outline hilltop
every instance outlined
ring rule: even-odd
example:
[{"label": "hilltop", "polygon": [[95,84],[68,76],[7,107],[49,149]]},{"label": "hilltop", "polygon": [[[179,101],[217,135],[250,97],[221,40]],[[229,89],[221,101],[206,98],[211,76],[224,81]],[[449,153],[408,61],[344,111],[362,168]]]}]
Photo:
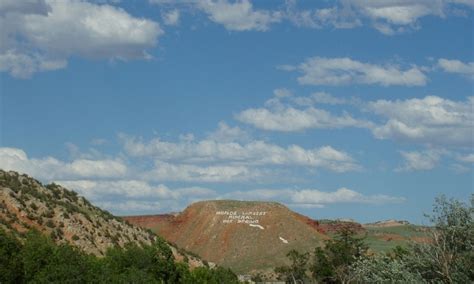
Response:
[{"label": "hilltop", "polygon": [[189,251],[196,253],[205,259],[230,268],[239,273],[249,273],[255,270],[268,271],[276,267],[287,263],[286,254],[292,249],[303,251],[310,251],[321,245],[324,240],[328,239],[318,222],[290,210],[284,205],[273,202],[239,201],[229,200],[215,200],[211,201],[202,201],[190,205],[181,213],[175,214],[148,216],[132,216],[123,218],[131,223],[149,228],[169,241]]}]

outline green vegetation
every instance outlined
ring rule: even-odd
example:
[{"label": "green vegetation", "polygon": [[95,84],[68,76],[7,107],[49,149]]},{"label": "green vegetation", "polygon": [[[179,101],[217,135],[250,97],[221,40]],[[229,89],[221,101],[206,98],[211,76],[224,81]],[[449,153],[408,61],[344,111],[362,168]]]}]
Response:
[{"label": "green vegetation", "polygon": [[388,252],[398,246],[408,247],[415,238],[423,239],[429,237],[429,228],[425,227],[408,224],[409,225],[403,225],[388,227],[366,227],[367,232],[367,236],[365,241],[369,248],[377,252]]},{"label": "green vegetation", "polygon": [[429,237],[426,243],[419,243],[413,242],[406,248],[398,246],[388,252],[382,253],[368,253],[366,242],[366,238],[358,237],[355,231],[342,227],[333,240],[326,241],[325,246],[321,248],[316,248],[311,258],[308,253],[300,253],[292,250],[288,255],[291,265],[274,269],[280,278],[288,283],[311,283],[315,281],[319,283],[459,283],[474,283],[474,195],[472,195],[470,205],[454,200],[448,200],[443,196],[436,199],[432,215],[427,216],[435,226],[424,235]]},{"label": "green vegetation", "polygon": [[191,271],[186,263],[176,263],[170,248],[163,240],[159,239],[151,245],[140,247],[132,243],[123,248],[112,248],[107,251],[105,257],[101,258],[86,254],[67,244],[57,245],[48,237],[34,231],[30,232],[23,243],[19,242],[14,236],[0,229],[0,283],[210,283],[238,283],[236,275],[232,271],[219,267],[211,269],[206,267],[199,267]]}]

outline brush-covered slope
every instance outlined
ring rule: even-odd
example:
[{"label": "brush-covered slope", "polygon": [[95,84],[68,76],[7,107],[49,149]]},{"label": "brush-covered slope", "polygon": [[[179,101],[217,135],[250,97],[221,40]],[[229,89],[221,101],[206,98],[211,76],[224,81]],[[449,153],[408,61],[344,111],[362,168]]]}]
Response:
[{"label": "brush-covered slope", "polygon": [[17,173],[0,170],[0,227],[14,233],[20,237],[32,228],[51,236],[57,243],[68,242],[86,252],[96,255],[103,255],[108,248],[115,245],[123,247],[127,243],[131,242],[149,244],[156,237],[144,229],[126,223],[121,219],[112,215],[108,212],[92,205],[84,198],[58,185],[52,184],[44,186],[35,179]]},{"label": "brush-covered slope", "polygon": [[327,237],[319,231],[318,223],[289,209],[281,204],[272,202],[258,202],[219,200],[217,201],[204,201],[195,203],[186,208],[183,212],[173,215],[123,217],[129,222],[148,227],[166,239],[189,251],[199,254],[202,258],[230,268],[239,273],[248,273],[254,270],[264,270],[273,268],[287,263],[286,255],[292,248],[301,251],[312,251],[316,246],[320,246]]}]

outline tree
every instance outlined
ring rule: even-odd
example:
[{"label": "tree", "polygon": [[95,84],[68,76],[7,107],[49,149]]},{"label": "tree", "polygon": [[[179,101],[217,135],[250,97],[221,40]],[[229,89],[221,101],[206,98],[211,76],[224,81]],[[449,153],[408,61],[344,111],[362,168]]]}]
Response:
[{"label": "tree", "polygon": [[427,216],[434,225],[429,231],[430,239],[426,244],[413,243],[408,249],[398,247],[386,255],[378,255],[359,258],[356,262],[351,265],[351,272],[356,282],[381,283],[396,281],[404,283],[474,283],[473,271],[474,263],[474,249],[473,245],[474,239],[473,213],[474,194],[470,206],[461,202],[452,199],[448,200],[443,196],[436,198],[432,215]]},{"label": "tree", "polygon": [[420,273],[411,270],[408,262],[402,259],[392,258],[390,256],[377,254],[372,256],[365,256],[358,259],[350,266],[349,273],[351,276],[351,282],[362,283],[390,283],[394,282],[401,283],[424,283],[426,282],[422,277]]},{"label": "tree", "polygon": [[341,227],[334,238],[325,242],[325,246],[323,248],[319,247],[315,249],[313,262],[310,268],[313,278],[321,282],[328,283],[344,283],[350,280],[349,266],[367,252],[367,247],[364,242],[365,237],[357,237],[357,232],[349,225]]},{"label": "tree", "polygon": [[474,281],[474,272],[472,268],[474,265],[474,193],[471,197],[470,206],[454,199],[448,199],[444,196],[436,198],[433,210],[433,215],[426,215],[434,225],[434,229],[430,231],[430,242],[423,244],[416,244],[412,247],[414,252],[410,260],[413,268],[420,272],[425,279],[435,282],[454,283],[468,283]]},{"label": "tree", "polygon": [[29,233],[20,254],[22,259],[24,278],[25,282],[44,283],[88,283],[96,279],[96,275],[100,275],[100,267],[96,266],[94,261],[95,257],[87,255],[75,248],[67,244],[57,245],[48,237],[38,232],[33,231]]},{"label": "tree", "polygon": [[285,280],[288,283],[303,283],[307,278],[306,274],[307,266],[309,258],[309,253],[300,253],[294,249],[287,253],[287,257],[289,258],[291,265],[278,267],[275,270],[281,280]]},{"label": "tree", "polygon": [[6,232],[0,228],[0,283],[19,283],[23,282],[23,264],[21,258],[19,254],[21,247],[20,242],[12,235]]}]

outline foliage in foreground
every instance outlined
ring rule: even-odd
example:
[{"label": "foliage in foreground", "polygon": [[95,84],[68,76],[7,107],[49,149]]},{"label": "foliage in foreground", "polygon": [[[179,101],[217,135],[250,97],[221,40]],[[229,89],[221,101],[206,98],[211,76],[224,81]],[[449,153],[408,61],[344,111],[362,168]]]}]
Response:
[{"label": "foliage in foreground", "polygon": [[328,240],[323,248],[316,248],[312,256],[307,253],[300,253],[296,251],[290,251],[288,255],[291,265],[274,269],[280,278],[288,283],[342,283],[474,283],[474,195],[472,195],[470,205],[451,199],[450,201],[443,196],[436,199],[432,215],[427,216],[434,226],[428,243],[413,243],[407,248],[398,247],[386,254],[369,254],[363,238],[356,237],[356,233],[348,228],[343,228],[338,234],[334,240]]},{"label": "foliage in foreground", "polygon": [[152,245],[141,247],[131,244],[124,248],[115,248],[109,249],[105,257],[101,258],[86,254],[67,244],[57,245],[49,238],[37,232],[30,232],[24,243],[20,243],[16,238],[0,229],[0,283],[237,283],[237,277],[232,271],[219,267],[211,269],[207,267],[199,267],[191,271],[186,263],[176,263],[169,247],[164,241],[158,240]]}]

